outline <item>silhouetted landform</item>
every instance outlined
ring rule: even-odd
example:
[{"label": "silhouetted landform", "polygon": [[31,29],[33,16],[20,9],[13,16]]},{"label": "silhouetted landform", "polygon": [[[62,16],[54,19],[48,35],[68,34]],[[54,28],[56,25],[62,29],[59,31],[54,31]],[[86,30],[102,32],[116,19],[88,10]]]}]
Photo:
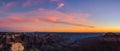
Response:
[{"label": "silhouetted landform", "polygon": [[111,32],[105,33],[105,35],[99,37],[95,37],[85,38],[78,41],[72,41],[72,39],[70,38],[66,38],[53,34],[48,34],[45,36],[41,36],[36,33],[34,35],[30,36],[25,33],[21,33],[5,32],[1,32],[0,35],[0,51],[120,51],[120,35],[116,34]]}]

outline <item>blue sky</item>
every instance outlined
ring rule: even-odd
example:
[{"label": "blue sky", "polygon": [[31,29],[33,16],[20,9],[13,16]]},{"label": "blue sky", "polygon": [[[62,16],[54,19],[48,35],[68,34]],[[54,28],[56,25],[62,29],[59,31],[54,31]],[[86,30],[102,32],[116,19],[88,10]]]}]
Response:
[{"label": "blue sky", "polygon": [[[120,27],[119,28],[120,24],[119,22],[120,16],[120,5],[120,0],[0,0],[0,22],[1,24],[0,29],[1,27],[0,31],[6,31],[4,30],[11,31],[39,31],[56,32],[105,32],[110,32],[108,31],[118,32]],[[52,28],[54,28],[54,30],[49,30]]]}]

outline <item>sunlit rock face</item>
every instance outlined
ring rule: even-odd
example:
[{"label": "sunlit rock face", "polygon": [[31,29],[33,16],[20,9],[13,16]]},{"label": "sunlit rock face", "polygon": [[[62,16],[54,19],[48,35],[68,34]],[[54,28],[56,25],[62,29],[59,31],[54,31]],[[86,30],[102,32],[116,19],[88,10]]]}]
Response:
[{"label": "sunlit rock face", "polygon": [[117,42],[119,38],[118,38],[117,34],[110,32],[106,33],[104,36],[100,37],[100,40],[103,41],[113,42]]},{"label": "sunlit rock face", "polygon": [[13,43],[11,49],[11,51],[24,51],[24,45],[23,47],[22,43]]}]

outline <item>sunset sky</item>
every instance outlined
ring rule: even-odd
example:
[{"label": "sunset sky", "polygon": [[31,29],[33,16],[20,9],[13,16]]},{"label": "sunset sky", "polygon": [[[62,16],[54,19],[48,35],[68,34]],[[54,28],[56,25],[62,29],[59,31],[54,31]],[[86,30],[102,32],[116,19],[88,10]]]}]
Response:
[{"label": "sunset sky", "polygon": [[9,31],[16,32],[32,32],[36,31],[41,32],[120,32],[120,0],[0,0],[0,32],[5,32]]}]

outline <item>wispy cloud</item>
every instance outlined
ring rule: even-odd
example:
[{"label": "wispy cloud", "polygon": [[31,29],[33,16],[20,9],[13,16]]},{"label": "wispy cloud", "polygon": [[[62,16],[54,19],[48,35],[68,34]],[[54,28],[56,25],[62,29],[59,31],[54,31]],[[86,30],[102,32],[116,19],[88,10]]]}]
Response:
[{"label": "wispy cloud", "polygon": [[[73,15],[66,13],[60,12],[56,10],[49,10],[41,8],[39,9],[27,12],[15,13],[7,13],[7,16],[3,18],[0,18],[0,24],[1,22],[0,26],[1,25],[0,27],[6,27],[6,26],[3,25],[10,25],[8,26],[7,27],[8,29],[10,27],[12,29],[11,27],[13,27],[15,31],[16,27],[15,29],[14,26],[21,27],[25,26],[23,27],[28,27],[28,28],[29,29],[25,29],[26,30],[31,29],[36,25],[43,25],[45,23],[52,23],[56,24],[71,25],[75,26],[86,27],[92,28],[95,26],[91,26],[77,23],[73,22],[71,22],[71,20],[75,20]],[[85,14],[87,13],[82,13],[85,17],[86,15]],[[18,29],[22,30],[24,29],[18,28],[17,30],[20,30]],[[31,26],[28,24],[31,24],[32,27],[29,27],[27,26]],[[26,25],[27,23],[28,25]],[[47,26],[49,26],[48,24]]]},{"label": "wispy cloud", "polygon": [[48,17],[44,20],[46,21],[59,24],[72,25],[77,26],[81,26],[85,27],[94,28],[94,26],[91,26],[82,24],[72,23],[63,21],[59,21],[55,18]]},{"label": "wispy cloud", "polygon": [[24,7],[26,7],[38,4],[42,2],[44,0],[27,0],[21,5]]},{"label": "wispy cloud", "polygon": [[62,8],[64,5],[64,3],[60,3],[59,5],[58,3],[58,7],[56,9]]},{"label": "wispy cloud", "polygon": [[52,2],[57,2],[61,0],[59,0],[49,0]]},{"label": "wispy cloud", "polygon": [[[2,5],[3,9],[7,9],[11,8],[15,6],[18,6],[18,4],[20,8],[26,8],[30,6],[34,6],[40,4],[38,5],[42,5],[48,0],[24,0],[24,2],[18,1],[20,0],[14,0],[16,1],[12,1],[8,2],[2,1]],[[63,7],[64,6],[66,5],[61,1],[63,0],[50,0],[48,3],[50,4],[49,2],[56,2],[58,6],[55,8],[53,9],[59,9]],[[1,7],[0,6],[0,8],[1,8]],[[47,3],[46,3],[46,4],[47,4]]]},{"label": "wispy cloud", "polygon": [[10,8],[15,6],[16,4],[16,2],[10,2],[6,4],[5,4],[4,8]]},{"label": "wispy cloud", "polygon": [[61,1],[63,0],[49,0],[52,2],[57,2],[58,7],[57,5],[56,9],[59,9],[65,6],[65,4]]}]

